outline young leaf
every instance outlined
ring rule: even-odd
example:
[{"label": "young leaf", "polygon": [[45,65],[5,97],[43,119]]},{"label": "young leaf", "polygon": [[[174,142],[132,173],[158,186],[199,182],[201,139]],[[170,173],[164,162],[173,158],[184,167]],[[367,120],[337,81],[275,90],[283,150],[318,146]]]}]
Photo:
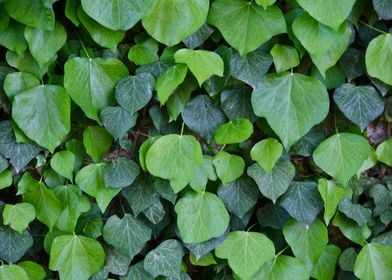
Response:
[{"label": "young leaf", "polygon": [[152,63],[158,61],[159,59],[158,53],[159,49],[158,42],[151,38],[142,41],[130,47],[128,54],[128,59],[133,62],[137,65],[144,65]]},{"label": "young leaf", "polygon": [[243,173],[245,168],[245,163],[241,156],[234,155],[230,154],[224,151],[219,151],[215,156],[213,160],[213,164],[216,170],[217,175],[224,185],[235,180],[240,177]]},{"label": "young leaf", "polygon": [[219,126],[216,130],[214,134],[214,139],[217,144],[232,144],[244,142],[246,140],[253,134],[253,126],[251,122],[247,119],[238,118],[240,119],[235,119],[228,122]]},{"label": "young leaf", "polygon": [[29,280],[28,274],[24,271],[25,270],[17,265],[3,265],[1,266],[0,267],[0,279],[9,280]]},{"label": "young leaf", "polygon": [[264,140],[260,141],[253,146],[250,153],[252,160],[257,161],[259,165],[263,168],[266,173],[269,173],[274,167],[276,162],[283,153],[283,148],[281,144],[277,140],[272,138],[269,138]]},{"label": "young leaf", "polygon": [[178,64],[171,67],[162,74],[158,79],[156,85],[156,89],[159,101],[160,101],[161,105],[165,104],[174,91],[180,84],[184,82],[188,69],[185,64]]},{"label": "young leaf", "polygon": [[270,6],[274,4],[277,1],[275,0],[256,0],[256,3],[261,6],[265,9],[266,9]]},{"label": "young leaf", "polygon": [[367,243],[362,249],[359,254],[355,262],[354,270],[354,274],[360,279],[379,280],[386,280],[392,273],[392,253],[391,246],[375,243]]},{"label": "young leaf", "polygon": [[376,154],[379,161],[384,163],[390,166],[392,166],[392,139],[387,139],[389,140],[386,140],[380,144],[378,146],[376,150]]},{"label": "young leaf", "polygon": [[9,170],[5,170],[0,173],[0,190],[8,187],[12,185],[13,179],[13,175],[11,171]]},{"label": "young leaf", "polygon": [[113,188],[123,188],[131,185],[140,173],[140,169],[137,163],[124,157],[118,157],[111,162],[105,170],[104,173],[105,184]]},{"label": "young leaf", "polygon": [[73,173],[75,162],[75,156],[72,152],[68,151],[62,151],[53,155],[52,160],[51,158],[50,164],[53,170],[57,172],[60,175],[72,181],[73,181]]},{"label": "young leaf", "polygon": [[24,231],[21,233],[16,232],[9,227],[0,225],[0,258],[8,263],[14,263],[23,257],[29,248],[33,246],[33,239],[28,231]]},{"label": "young leaf", "polygon": [[279,74],[273,74],[267,75],[264,81],[252,94],[252,104],[255,114],[261,117],[265,117],[273,130],[280,138],[286,151],[298,140],[303,136],[315,125],[324,120],[328,113],[329,107],[329,101],[328,94],[325,87],[317,79],[300,74],[293,74],[288,72],[284,72]]},{"label": "young leaf", "polygon": [[3,210],[2,216],[4,225],[10,225],[11,228],[18,232],[22,234],[23,231],[27,228],[29,223],[35,219],[35,210],[32,204],[26,203],[18,203],[14,205],[6,204]]},{"label": "young leaf", "polygon": [[43,267],[40,265],[32,261],[22,261],[24,262],[19,262],[18,265],[20,267],[25,271],[27,275],[29,280],[44,280],[46,276],[46,273]]},{"label": "young leaf", "polygon": [[296,258],[288,256],[282,255],[278,255],[280,256],[275,256],[275,258],[265,263],[257,273],[253,277],[254,280],[307,280],[310,276],[306,266],[302,261]]},{"label": "young leaf", "polygon": [[103,156],[108,152],[112,144],[113,140],[112,138],[104,128],[99,126],[89,126],[84,130],[83,135],[83,143],[87,153],[93,160],[93,161],[97,163],[101,161]]},{"label": "young leaf", "polygon": [[261,233],[255,232],[234,231],[230,233],[226,239],[219,247],[215,249],[215,253],[218,258],[228,259],[229,265],[236,274],[243,279],[253,279],[252,277],[262,266],[266,262],[273,258],[275,254],[275,247],[271,240]]},{"label": "young leaf", "polygon": [[387,84],[392,85],[392,65],[389,64],[385,64],[385,61],[388,61],[392,59],[392,38],[391,34],[382,34],[372,40],[367,47],[365,59],[366,59],[366,66],[367,72],[370,76],[378,79]]},{"label": "young leaf", "polygon": [[[274,64],[277,72],[283,72],[287,70],[291,69],[299,65],[300,61],[299,55],[297,50],[293,47],[279,44],[275,44],[271,50],[270,52],[273,58]],[[323,40],[325,40],[324,37]]]}]

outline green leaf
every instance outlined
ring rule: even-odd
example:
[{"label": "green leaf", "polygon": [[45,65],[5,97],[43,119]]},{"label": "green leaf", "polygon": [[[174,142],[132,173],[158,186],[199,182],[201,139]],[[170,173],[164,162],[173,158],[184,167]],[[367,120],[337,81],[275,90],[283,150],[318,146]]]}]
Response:
[{"label": "green leaf", "polygon": [[131,185],[140,173],[140,169],[136,162],[133,161],[124,157],[118,157],[112,161],[105,170],[104,173],[105,184],[113,188],[123,188]]},{"label": "green leaf", "polygon": [[351,199],[347,198],[345,198],[339,202],[339,211],[343,213],[349,218],[350,218],[354,220],[361,226],[362,226],[366,225],[369,221],[372,215],[372,211],[369,209],[365,207],[360,204],[356,204],[352,203]]},{"label": "green leaf", "polygon": [[184,81],[184,83],[179,86],[169,98],[166,103],[166,106],[170,117],[169,122],[175,121],[182,112],[187,104],[188,104],[191,97],[192,92],[198,88],[198,85],[196,80],[192,78]]},{"label": "green leaf", "polygon": [[321,178],[318,182],[318,190],[324,202],[324,220],[327,226],[335,214],[339,203],[348,193],[348,189],[335,184],[333,181],[328,180]]},{"label": "green leaf", "polygon": [[177,215],[177,224],[183,241],[187,243],[198,243],[206,241],[212,238],[221,236],[226,230],[229,224],[229,215],[221,199],[214,194],[207,192],[198,193],[194,192],[190,192],[178,201],[175,207],[175,211]]},{"label": "green leaf", "polygon": [[351,247],[349,247],[342,252],[339,258],[339,266],[342,270],[347,271],[353,271],[356,258],[357,258],[358,253],[357,253],[355,248]]},{"label": "green leaf", "polygon": [[151,38],[142,41],[130,47],[128,55],[128,59],[133,62],[137,65],[143,65],[155,62],[159,60],[158,52],[159,50],[158,42]]},{"label": "green leaf", "polygon": [[75,162],[75,156],[72,152],[68,151],[60,151],[53,155],[53,156],[50,162],[50,165],[54,171],[55,171],[60,175],[72,181],[73,181],[73,173]]},{"label": "green leaf", "polygon": [[279,205],[286,209],[290,216],[294,218],[298,221],[304,224],[308,225],[312,223],[316,218],[320,211],[323,205],[323,202],[317,189],[317,184],[313,182],[307,181],[309,182],[292,182],[288,190],[282,197],[279,202]]},{"label": "green leaf", "polygon": [[28,280],[29,278],[27,274],[22,268],[17,265],[3,265],[1,266],[0,267],[0,279],[7,280]]},{"label": "green leaf", "polygon": [[253,277],[254,280],[307,280],[310,276],[308,271],[304,263],[299,259],[288,256],[282,255],[278,255],[280,256],[275,256],[275,258],[265,263],[257,273]]},{"label": "green leaf", "polygon": [[10,102],[12,102],[15,96],[27,90],[29,90],[41,84],[40,83],[40,82],[38,78],[37,78],[33,75],[29,73],[21,72],[14,72],[9,74],[5,77],[3,86],[5,94],[6,94]]},{"label": "green leaf", "polygon": [[217,257],[227,259],[230,267],[242,279],[253,279],[252,277],[262,266],[266,262],[273,258],[275,254],[275,248],[273,243],[264,235],[260,233],[254,232],[235,231],[228,234],[229,235],[219,247],[214,250]]},{"label": "green leaf", "polygon": [[251,158],[255,161],[263,168],[266,173],[269,173],[274,167],[276,162],[283,153],[283,148],[281,144],[277,140],[272,138],[270,138],[260,141],[253,146],[250,152]]},{"label": "green leaf", "polygon": [[121,219],[115,215],[111,216],[107,221],[103,229],[103,237],[106,242],[111,245],[122,254],[132,259],[141,251],[146,244],[151,238],[151,229],[142,222],[136,219],[130,214],[125,214],[123,218]]},{"label": "green leaf", "polygon": [[256,0],[256,3],[261,6],[265,9],[266,9],[270,6],[274,4],[277,1],[275,0]]},{"label": "green leaf", "polygon": [[29,280],[44,280],[46,276],[46,273],[43,267],[40,265],[34,262],[30,261],[25,261],[18,263],[18,266],[22,268],[26,273],[28,277]]},{"label": "green leaf", "polygon": [[328,236],[327,229],[323,223],[317,218],[314,222],[309,225],[305,225],[301,223],[294,220],[289,220],[285,225],[283,229],[284,237],[291,248],[296,258],[304,261],[309,271],[311,271],[316,264],[323,253],[324,249],[328,242]]},{"label": "green leaf", "polygon": [[128,131],[136,125],[138,114],[131,114],[126,110],[121,107],[115,107],[109,106],[100,111],[100,118],[103,124],[106,129],[115,139],[119,139],[124,136],[125,136]]},{"label": "green leaf", "polygon": [[53,1],[47,1],[37,0],[27,1],[22,3],[17,0],[7,0],[4,4],[7,11],[10,16],[16,20],[28,26],[45,29],[46,30],[53,30],[55,25],[55,15],[52,6]]},{"label": "green leaf", "polygon": [[205,24],[201,27],[195,32],[183,40],[183,42],[188,48],[193,49],[194,49],[200,46],[214,33],[214,29],[209,26],[210,25]]},{"label": "green leaf", "polygon": [[92,164],[88,165],[80,170],[76,175],[75,180],[76,184],[86,193],[91,196],[96,198],[97,203],[102,213],[103,213],[113,198],[119,193],[120,189],[114,189],[109,187],[105,184],[104,175],[104,171],[106,167],[106,164],[101,163],[99,164]]},{"label": "green leaf", "polygon": [[124,1],[114,0],[116,1],[107,0],[96,2],[92,0],[82,0],[81,3],[84,10],[87,14],[99,23],[110,29],[115,30],[126,30],[131,28],[140,20],[150,7],[154,1],[150,0],[128,0]]},{"label": "green leaf", "polygon": [[272,203],[268,203],[263,207],[258,209],[257,213],[257,219],[261,226],[266,227],[272,227],[270,228],[281,230],[286,222],[290,219],[290,216],[285,209],[277,204]]},{"label": "green leaf", "polygon": [[371,121],[375,120],[379,116],[381,115],[384,110],[384,102],[379,96],[377,92],[373,87],[369,86],[356,86],[349,84],[344,84],[336,89],[333,96],[335,102],[347,118],[357,125],[363,131]]},{"label": "green leaf", "polygon": [[69,60],[65,63],[64,70],[64,86],[67,92],[78,106],[80,106],[86,115],[88,117],[99,122],[98,114],[101,109],[114,104],[114,87],[119,80],[128,74],[128,70],[122,62],[117,59],[111,58],[92,58],[77,57]]},{"label": "green leaf", "polygon": [[5,29],[1,30],[0,31],[0,45],[4,46],[8,49],[16,53],[20,56],[24,56],[23,55],[28,46],[26,40],[24,36],[24,32],[25,26],[17,22],[11,21],[10,21]]},{"label": "green leaf", "polygon": [[254,123],[257,119],[253,111],[251,103],[251,90],[247,86],[239,84],[240,85],[235,85],[224,89],[221,93],[220,97],[220,104],[221,108],[230,120],[241,118],[247,119]]},{"label": "green leaf", "polygon": [[154,142],[147,152],[146,157],[146,166],[148,171],[154,176],[170,180],[170,183],[175,193],[176,193],[183,189],[192,179],[197,165],[201,164],[203,159],[200,145],[194,137],[189,135],[184,136],[172,134],[170,135],[163,136]]},{"label": "green leaf", "polygon": [[376,153],[377,157],[379,161],[384,163],[390,166],[392,166],[392,139],[387,139],[389,140],[386,140],[377,146]]},{"label": "green leaf", "polygon": [[11,171],[9,170],[4,170],[4,171],[0,173],[0,190],[8,187],[12,185],[13,179],[13,175]]},{"label": "green leaf", "polygon": [[358,256],[355,263],[354,269],[354,273],[359,279],[374,280],[387,280],[392,273],[392,253],[391,246],[375,243],[368,243],[363,247]]},{"label": "green leaf", "polygon": [[[219,0],[212,3],[207,22],[217,27],[227,42],[236,49],[237,49],[242,56],[256,49],[271,38],[276,35],[286,32],[286,26],[282,12],[277,6],[271,6],[266,10],[255,3],[250,3],[245,0]],[[260,32],[259,26],[260,22],[263,22],[263,30]]]},{"label": "green leaf", "polygon": [[38,63],[41,67],[50,62],[52,58],[56,56],[56,54],[63,46],[66,43],[67,35],[65,28],[57,21],[55,24],[54,30],[47,30],[38,28],[26,27],[24,34],[28,44],[30,52],[34,58]]},{"label": "green leaf", "polygon": [[145,29],[153,38],[162,43],[169,46],[173,46],[180,42],[190,35],[195,32],[205,23],[209,7],[209,0],[197,0],[190,2],[185,2],[181,0],[156,0],[151,9],[143,16],[142,23]]},{"label": "green leaf", "polygon": [[277,162],[271,172],[267,173],[256,163],[248,167],[247,174],[252,177],[258,186],[261,193],[266,197],[270,199],[275,203],[280,196],[286,192],[295,174],[295,167],[290,161],[281,159],[277,161]]},{"label": "green leaf", "polygon": [[220,151],[215,155],[213,160],[213,164],[216,170],[217,175],[224,185],[235,180],[240,177],[243,173],[245,168],[245,163],[241,156],[234,155],[230,154],[224,151]]},{"label": "green leaf", "polygon": [[130,266],[129,270],[126,276],[120,277],[121,280],[154,280],[154,277],[150,276],[152,275],[146,271],[145,272],[143,261],[140,262],[134,265]]},{"label": "green leaf", "polygon": [[371,233],[371,231],[366,225],[362,227],[361,227],[354,221],[348,218],[339,212],[337,212],[333,220],[332,221],[332,225],[339,228],[342,234],[350,240],[362,246],[366,244],[366,239],[370,237]]},{"label": "green leaf", "polygon": [[[252,104],[255,114],[261,117],[265,117],[273,130],[280,138],[286,151],[298,140],[303,136],[315,125],[324,120],[328,113],[329,107],[329,101],[328,94],[322,83],[315,79],[301,74],[295,74],[287,72],[277,74],[273,74],[267,75],[265,79],[252,94]],[[302,92],[309,92],[306,95]]]},{"label": "green leaf", "polygon": [[228,122],[219,126],[215,131],[214,136],[215,142],[218,144],[232,144],[244,142],[246,140],[253,134],[253,126],[251,122],[247,119],[238,118],[240,119],[235,119]]},{"label": "green leaf", "polygon": [[[287,70],[291,69],[299,65],[300,61],[299,55],[297,50],[293,47],[279,44],[275,44],[271,50],[270,52],[273,58],[274,64],[277,72],[283,72]],[[325,40],[325,38],[322,39]]]},{"label": "green leaf", "polygon": [[127,274],[128,268],[131,262],[131,260],[127,257],[121,254],[115,250],[111,248],[104,248],[105,252],[105,264],[104,266],[98,274],[94,275],[95,276],[91,279],[102,279],[99,277],[106,277],[111,273],[117,275],[123,275]]},{"label": "green leaf", "polygon": [[16,53],[9,51],[7,51],[6,56],[6,60],[9,65],[17,69],[22,72],[27,72],[32,74],[41,79],[48,72],[49,68],[50,65],[56,60],[57,56],[57,55],[51,59],[49,63],[44,65],[45,66],[40,67],[36,61],[31,55],[30,52],[26,51],[21,55],[17,55]]},{"label": "green leaf", "polygon": [[8,161],[0,154],[0,173],[1,173],[7,169],[9,165]]},{"label": "green leaf", "polygon": [[33,239],[29,232],[25,231],[21,233],[16,232],[9,227],[4,226],[0,225],[0,258],[8,263],[14,263],[23,257],[29,248],[33,246]]},{"label": "green leaf", "polygon": [[175,89],[182,83],[184,82],[186,75],[188,70],[186,64],[178,64],[167,69],[157,80],[156,87],[157,94],[160,101],[161,105],[165,104],[169,97],[173,94]]},{"label": "green leaf", "polygon": [[313,153],[313,158],[316,164],[324,171],[336,179],[345,186],[352,176],[356,174],[357,171],[361,166],[363,162],[368,156],[370,152],[370,146],[368,143],[366,138],[358,135],[347,133],[340,133],[332,136],[322,142]]},{"label": "green leaf", "polygon": [[154,77],[147,73],[142,73],[135,76],[128,76],[123,78],[117,83],[116,88],[115,96],[117,101],[119,105],[128,111],[133,115],[134,114],[148,104],[152,97],[152,93],[155,83]]},{"label": "green leaf", "polygon": [[373,5],[375,10],[381,19],[390,20],[392,19],[392,12],[391,1],[389,0],[373,0]]},{"label": "green leaf", "polygon": [[217,193],[224,203],[229,212],[234,214],[240,218],[254,206],[258,200],[259,194],[257,187],[253,180],[246,176],[243,176],[235,181],[227,184],[219,186]]},{"label": "green leaf", "polygon": [[387,64],[387,65],[383,62],[390,60],[392,57],[392,38],[391,34],[382,34],[377,37],[370,42],[367,48],[366,53],[366,66],[367,72],[370,76],[378,79],[387,84],[392,85],[392,72],[391,65]]},{"label": "green leaf", "polygon": [[63,235],[55,238],[51,246],[49,266],[50,270],[58,271],[61,279],[68,280],[78,279],[83,280],[87,280],[91,276],[99,272],[104,263],[104,259],[105,257],[103,248],[98,241],[83,236],[75,235]]},{"label": "green leaf", "polygon": [[47,85],[39,85],[16,96],[15,96],[13,104],[13,118],[17,124],[29,138],[35,141],[41,146],[46,148],[53,153],[56,147],[60,145],[70,130],[70,99],[61,86]]},{"label": "green leaf", "polygon": [[189,69],[194,75],[198,81],[200,86],[208,79],[212,76],[215,75],[222,77],[224,69],[224,63],[222,59],[219,55],[215,53],[210,51],[200,50],[180,49],[174,54],[175,62],[178,63],[183,63],[187,65]]},{"label": "green leaf", "polygon": [[217,264],[212,253],[208,253],[197,260],[195,255],[192,252],[189,256],[190,263],[193,265],[198,266],[208,266],[212,265]]},{"label": "green leaf", "polygon": [[334,245],[327,245],[324,249],[324,251],[317,263],[311,272],[311,276],[315,278],[315,279],[324,280],[330,280],[334,279],[336,264],[337,266],[339,256],[341,252],[340,248]]},{"label": "green leaf", "polygon": [[212,157],[207,155],[203,155],[203,162],[202,164],[197,166],[193,177],[189,184],[195,191],[200,192],[204,191],[206,186],[208,182],[208,180],[212,180],[213,181],[217,180],[217,176],[213,165],[213,159]]},{"label": "green leaf", "polygon": [[170,239],[161,243],[158,247],[151,251],[147,254],[144,260],[144,269],[151,274],[155,278],[160,275],[168,277],[173,277],[177,279],[179,277],[181,270],[182,257],[184,256],[184,251],[182,246],[180,242],[174,239]]},{"label": "green leaf", "polygon": [[228,234],[227,230],[225,233],[220,236],[216,238],[212,238],[204,242],[198,243],[184,243],[184,246],[188,248],[193,255],[194,255],[196,260],[198,260],[216,248],[227,238]]},{"label": "green leaf", "polygon": [[27,228],[29,223],[35,219],[35,210],[32,204],[26,203],[18,203],[14,205],[6,204],[3,210],[2,216],[4,225],[10,225],[11,228],[20,233],[21,233]]},{"label": "green leaf", "polygon": [[101,162],[102,158],[109,150],[112,144],[113,140],[111,136],[103,127],[97,126],[89,126],[84,130],[83,135],[83,143],[86,149],[87,154],[92,158],[94,162]]},{"label": "green leaf", "polygon": [[297,0],[298,4],[313,17],[320,22],[335,29],[337,29],[346,19],[349,15],[353,7],[355,0],[340,1],[341,0]]}]

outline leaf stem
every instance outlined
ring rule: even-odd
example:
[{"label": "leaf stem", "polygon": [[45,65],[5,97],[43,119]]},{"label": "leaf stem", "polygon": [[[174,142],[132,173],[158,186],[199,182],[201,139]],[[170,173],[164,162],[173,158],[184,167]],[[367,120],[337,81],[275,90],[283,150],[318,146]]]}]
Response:
[{"label": "leaf stem", "polygon": [[226,145],[225,143],[221,148],[220,151],[223,151],[225,149]]},{"label": "leaf stem", "polygon": [[283,252],[289,248],[289,246],[287,246],[281,250],[276,256],[277,257],[283,253]]},{"label": "leaf stem", "polygon": [[184,129],[184,122],[182,122],[181,131],[181,137],[183,135]]},{"label": "leaf stem", "polygon": [[361,20],[359,20],[359,24],[360,23],[373,30],[380,33],[385,34],[389,34],[389,33],[375,27]]},{"label": "leaf stem", "polygon": [[80,36],[77,32],[75,32],[78,38],[85,53],[88,58],[91,59],[91,58],[82,40]]}]

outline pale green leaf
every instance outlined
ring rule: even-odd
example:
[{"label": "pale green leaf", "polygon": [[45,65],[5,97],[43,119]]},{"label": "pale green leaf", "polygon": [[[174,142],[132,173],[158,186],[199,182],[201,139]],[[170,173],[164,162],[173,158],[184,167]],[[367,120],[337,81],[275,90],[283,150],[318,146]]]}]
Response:
[{"label": "pale green leaf", "polygon": [[208,253],[198,259],[196,259],[196,257],[192,252],[189,256],[190,263],[193,265],[198,266],[208,266],[212,265],[217,264],[212,253]]},{"label": "pale green leaf", "polygon": [[24,56],[23,55],[28,46],[26,40],[24,36],[24,32],[25,26],[17,22],[15,22],[11,20],[8,24],[7,27],[2,30],[0,30],[0,45],[4,46],[8,49],[16,53],[20,56]]},{"label": "pale green leaf", "polygon": [[192,78],[188,79],[186,79],[182,84],[178,86],[174,92],[169,98],[166,103],[167,110],[169,114],[169,122],[171,122],[177,120],[178,116],[183,112],[186,105],[188,105],[192,92],[198,88],[198,85],[196,80]]},{"label": "pale green leaf", "polygon": [[257,4],[262,6],[265,10],[266,9],[270,6],[272,5],[277,1],[275,0],[256,0],[256,2]]},{"label": "pale green leaf", "polygon": [[130,47],[128,55],[128,59],[133,62],[137,65],[143,65],[155,62],[159,60],[158,52],[159,50],[158,42],[151,38],[142,41]]},{"label": "pale green leaf", "polygon": [[1,265],[0,268],[0,279],[5,280],[29,280],[29,278],[27,274],[22,268],[17,265]]},{"label": "pale green leaf", "polygon": [[215,130],[214,137],[216,144],[232,144],[244,142],[246,140],[253,134],[253,125],[248,119],[238,118],[221,125]]},{"label": "pale green leaf", "polygon": [[224,151],[220,151],[215,155],[213,160],[213,164],[216,170],[217,175],[224,185],[235,180],[240,177],[243,173],[245,168],[245,163],[242,157],[232,154],[230,154]]},{"label": "pale green leaf", "polygon": [[358,256],[355,263],[354,269],[354,273],[359,279],[364,280],[385,280],[389,279],[392,274],[392,250],[391,246],[375,243],[368,243],[363,247]]},{"label": "pale green leaf", "polygon": [[195,191],[199,192],[204,191],[209,179],[210,180],[213,181],[217,180],[217,176],[213,165],[213,159],[212,157],[207,155],[203,155],[203,162],[202,164],[197,166],[193,177],[189,184]]},{"label": "pale green leaf", "polygon": [[75,164],[75,156],[72,152],[68,151],[61,151],[56,153],[55,153],[51,159],[50,164],[50,165],[54,171],[55,171],[62,176],[72,181],[73,181],[73,172]]},{"label": "pale green leaf", "polygon": [[389,140],[386,140],[377,146],[376,153],[377,157],[379,161],[384,163],[390,166],[392,166],[392,139],[387,139]]},{"label": "pale green leaf", "polygon": [[282,255],[278,255],[280,256],[275,256],[275,258],[265,263],[258,272],[254,275],[253,279],[256,280],[308,280],[310,276],[306,266],[301,260],[288,256]]},{"label": "pale green leaf", "polygon": [[14,205],[10,204],[6,204],[3,210],[2,216],[4,225],[10,225],[11,228],[20,233],[21,233],[27,228],[29,223],[35,219],[35,210],[32,204],[26,203],[18,203]]},{"label": "pale green leaf", "polygon": [[11,171],[6,169],[0,173],[0,190],[8,187],[12,185],[13,179],[13,175]]},{"label": "pale green leaf", "polygon": [[311,272],[311,276],[316,279],[321,280],[330,280],[334,279],[335,271],[341,251],[340,248],[334,245],[327,245],[324,249],[324,251],[316,264]]},{"label": "pale green leaf", "polygon": [[112,144],[113,140],[111,136],[103,127],[97,126],[88,126],[83,132],[83,142],[85,149],[86,147],[86,152],[96,163],[101,161],[103,156],[108,152]]},{"label": "pale green leaf", "polygon": [[275,44],[271,50],[270,53],[272,55],[276,71],[279,73],[293,68],[299,65],[300,61],[300,58],[297,50],[293,47],[279,44]]},{"label": "pale green leaf", "polygon": [[250,152],[251,158],[255,161],[263,168],[266,173],[268,173],[274,168],[275,164],[283,152],[283,148],[281,144],[277,140],[272,138],[270,138],[260,141],[253,146]]}]

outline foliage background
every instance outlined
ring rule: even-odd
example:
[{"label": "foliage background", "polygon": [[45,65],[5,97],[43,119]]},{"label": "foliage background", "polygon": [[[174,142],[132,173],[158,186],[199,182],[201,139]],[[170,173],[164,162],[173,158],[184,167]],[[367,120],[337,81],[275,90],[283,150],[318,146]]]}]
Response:
[{"label": "foliage background", "polygon": [[390,279],[392,272],[392,171],[392,96],[392,67],[392,0],[254,0],[117,0],[113,1],[71,0],[0,0],[0,260],[0,279],[212,279]]}]

